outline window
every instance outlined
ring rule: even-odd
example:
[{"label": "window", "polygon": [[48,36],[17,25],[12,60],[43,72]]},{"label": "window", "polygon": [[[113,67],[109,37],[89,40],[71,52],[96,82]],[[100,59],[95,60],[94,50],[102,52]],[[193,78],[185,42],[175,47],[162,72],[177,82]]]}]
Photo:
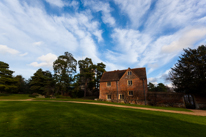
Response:
[{"label": "window", "polygon": [[133,96],[133,91],[129,91],[129,96]]},{"label": "window", "polygon": [[107,86],[111,86],[111,82],[107,82]]},{"label": "window", "polygon": [[107,95],[107,99],[111,99],[111,95]]},{"label": "window", "polygon": [[124,99],[124,95],[121,95],[120,93],[120,99]]},{"label": "window", "polygon": [[128,80],[128,85],[132,85],[132,80]]},{"label": "window", "polygon": [[128,75],[131,75],[132,74],[131,71],[128,71]]}]

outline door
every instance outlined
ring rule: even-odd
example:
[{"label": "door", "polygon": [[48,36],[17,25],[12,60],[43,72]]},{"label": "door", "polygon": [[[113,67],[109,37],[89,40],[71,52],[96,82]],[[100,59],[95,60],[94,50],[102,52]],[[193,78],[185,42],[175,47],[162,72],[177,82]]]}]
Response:
[{"label": "door", "polygon": [[197,108],[195,106],[194,97],[192,95],[188,94],[186,95],[184,95],[184,100],[186,108],[193,109]]}]

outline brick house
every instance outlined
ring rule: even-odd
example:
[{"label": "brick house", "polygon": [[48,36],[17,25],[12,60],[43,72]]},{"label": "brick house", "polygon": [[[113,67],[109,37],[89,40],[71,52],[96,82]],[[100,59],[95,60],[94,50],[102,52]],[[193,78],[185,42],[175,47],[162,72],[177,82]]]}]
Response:
[{"label": "brick house", "polygon": [[147,84],[146,69],[144,68],[137,68],[131,69],[129,68],[125,70],[118,70],[105,72],[102,76],[100,80],[100,86],[99,99],[110,101],[115,101],[129,103],[141,104],[145,104],[147,102],[145,102],[147,94]]}]

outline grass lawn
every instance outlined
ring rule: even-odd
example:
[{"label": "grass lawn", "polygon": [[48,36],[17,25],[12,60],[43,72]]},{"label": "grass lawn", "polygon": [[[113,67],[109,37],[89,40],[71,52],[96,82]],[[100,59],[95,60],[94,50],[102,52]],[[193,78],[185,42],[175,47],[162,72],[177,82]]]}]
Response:
[{"label": "grass lawn", "polygon": [[77,98],[63,97],[54,99],[46,98],[37,98],[29,97],[29,94],[0,94],[0,101],[1,99],[6,100],[4,99],[9,100],[17,100],[26,99],[30,99],[32,98],[34,100],[47,100],[64,101],[73,101],[90,102],[102,103],[115,104],[120,105],[135,106],[140,107],[153,108],[162,109],[171,110],[182,111],[186,111],[191,112],[191,110],[183,108],[167,107],[163,107],[144,105],[129,104],[119,103],[110,102],[102,101],[96,101],[92,99],[86,98]]},{"label": "grass lawn", "polygon": [[14,137],[12,136],[19,137],[25,136],[34,137],[40,136],[44,137],[49,136],[49,137],[58,136],[127,136],[129,137],[136,136],[165,136],[169,137],[186,136],[196,136],[201,137],[206,136],[206,117],[196,116],[150,111],[129,109],[130,108],[118,108],[106,106],[101,106],[85,104],[81,104],[58,102],[12,102],[0,101],[0,136],[3,137]]},{"label": "grass lawn", "polygon": [[0,100],[3,99],[13,99],[11,100],[20,99],[28,99],[33,97],[29,97],[29,94],[4,94],[0,93]]},{"label": "grass lawn", "polygon": [[159,109],[172,110],[179,111],[183,111],[192,112],[191,110],[184,108],[167,107],[152,106],[146,105],[147,106],[143,105],[132,104],[116,103],[112,102],[100,101],[91,100],[82,98],[83,99],[79,98],[75,99],[69,98],[68,99],[64,98],[58,98],[54,99],[46,98],[36,98],[33,100],[48,100],[63,101],[75,101],[88,102],[103,103],[111,104],[122,105],[138,107],[154,108]]}]

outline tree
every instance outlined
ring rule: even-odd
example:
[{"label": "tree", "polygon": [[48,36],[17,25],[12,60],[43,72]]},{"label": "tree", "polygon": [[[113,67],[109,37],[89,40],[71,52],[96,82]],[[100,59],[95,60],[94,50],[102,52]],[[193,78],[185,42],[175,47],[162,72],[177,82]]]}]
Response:
[{"label": "tree", "polygon": [[57,60],[55,61],[54,61],[53,65],[54,73],[56,74],[54,74],[57,86],[57,90],[61,92],[62,95],[70,90],[70,85],[72,81],[72,75],[76,72],[76,68],[77,62],[76,60],[71,53],[65,52],[64,55],[59,56]]},{"label": "tree", "polygon": [[13,75],[14,71],[9,70],[9,65],[7,63],[0,61],[0,92],[14,92],[17,88],[17,86],[15,85],[17,81],[12,77],[12,73]]},{"label": "tree", "polygon": [[158,83],[157,88],[156,86],[156,91],[161,92],[167,92],[167,87],[162,83]]},{"label": "tree", "polygon": [[79,97],[79,98],[84,96],[84,92],[81,88],[81,81],[80,74],[78,74],[74,76],[74,82],[72,84],[73,88],[72,93],[72,97]]},{"label": "tree", "polygon": [[102,76],[105,71],[106,65],[105,64],[101,62],[102,63],[97,63],[96,67],[95,65],[96,77],[96,81],[95,79],[96,83],[96,88],[99,89],[99,83]]},{"label": "tree", "polygon": [[86,97],[86,93],[88,89],[92,90],[93,88],[94,86],[95,88],[95,80],[94,82],[95,74],[95,66],[93,64],[92,60],[89,58],[85,58],[85,60],[79,60],[78,63],[80,71],[80,75],[79,73],[81,84],[82,82],[81,86],[82,84],[84,88],[84,97]]},{"label": "tree", "polygon": [[206,94],[206,85],[205,87],[206,79],[206,46],[202,45],[203,46],[199,46],[197,49],[193,49],[187,48],[189,49],[184,49],[183,48],[184,52],[175,65],[171,70],[170,73],[169,78],[172,82],[175,87],[175,89],[173,89],[177,92],[180,92],[188,94]]},{"label": "tree", "polygon": [[167,92],[168,91],[167,86],[166,86],[162,83],[158,83],[158,84],[156,87],[153,83],[149,82],[148,87],[148,91],[152,91],[155,92],[153,91],[158,92]]},{"label": "tree", "polygon": [[156,91],[156,88],[154,84],[150,82],[149,81],[148,87],[148,91]]},{"label": "tree", "polygon": [[17,88],[16,93],[26,93],[28,91],[27,86],[27,85],[24,78],[20,75],[18,75],[15,77],[13,78],[18,82],[16,84]]},{"label": "tree", "polygon": [[54,90],[55,82],[52,76],[51,72],[47,71],[43,71],[42,69],[38,69],[34,74],[34,76],[32,76],[29,84],[30,86],[30,91],[33,93],[38,93],[44,95],[49,95],[54,93]]}]

